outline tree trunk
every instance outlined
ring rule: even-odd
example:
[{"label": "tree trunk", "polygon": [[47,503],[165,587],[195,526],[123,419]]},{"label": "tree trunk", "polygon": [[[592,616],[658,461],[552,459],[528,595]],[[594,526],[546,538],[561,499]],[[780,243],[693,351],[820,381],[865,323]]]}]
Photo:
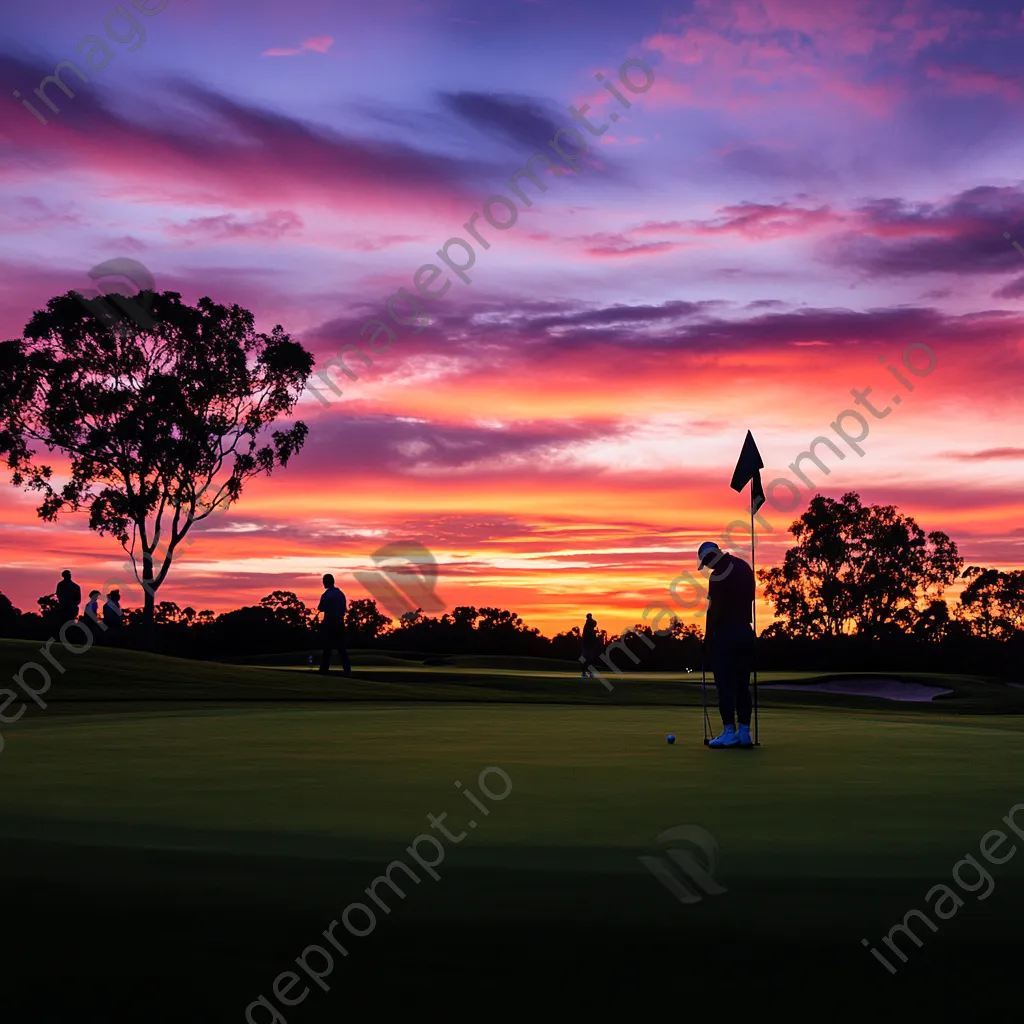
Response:
[{"label": "tree trunk", "polygon": [[143,565],[142,582],[144,593],[144,605],[143,614],[142,637],[144,648],[148,651],[153,651],[155,644],[154,620],[155,616],[155,589],[153,585],[153,568],[152,553],[143,552]]}]

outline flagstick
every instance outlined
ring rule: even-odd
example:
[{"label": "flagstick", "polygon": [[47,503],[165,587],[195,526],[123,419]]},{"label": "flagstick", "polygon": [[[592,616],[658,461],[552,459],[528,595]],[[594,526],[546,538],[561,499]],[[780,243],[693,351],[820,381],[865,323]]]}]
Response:
[{"label": "flagstick", "polygon": [[755,639],[753,662],[753,701],[754,723],[754,745],[759,746],[758,731],[758,707],[756,642],[757,638],[756,627],[756,568],[753,495],[753,478],[750,485],[751,489],[751,556],[752,560],[751,565],[754,578],[754,597],[752,607],[752,620]]}]

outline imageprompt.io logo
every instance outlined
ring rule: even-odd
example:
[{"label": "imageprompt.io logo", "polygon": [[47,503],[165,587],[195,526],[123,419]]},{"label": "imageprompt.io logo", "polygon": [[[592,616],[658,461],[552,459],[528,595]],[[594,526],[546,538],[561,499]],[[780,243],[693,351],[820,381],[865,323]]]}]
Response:
[{"label": "imageprompt.io logo", "polygon": [[[714,877],[719,861],[718,846],[713,836],[704,829],[696,826],[679,826],[661,833],[656,840],[659,845],[667,848],[662,856],[642,856],[637,859],[683,904],[692,904],[703,901],[702,891],[705,895],[720,895],[728,891]],[[694,854],[694,848],[702,855],[699,859]]]},{"label": "imageprompt.io logo", "polygon": [[[353,577],[369,592],[379,605],[398,618],[413,614],[418,610],[425,612],[444,611],[447,603],[436,593],[437,565],[432,553],[418,541],[392,543],[378,549],[370,557],[381,569],[377,572],[355,572]],[[399,565],[388,564],[397,561]]]}]

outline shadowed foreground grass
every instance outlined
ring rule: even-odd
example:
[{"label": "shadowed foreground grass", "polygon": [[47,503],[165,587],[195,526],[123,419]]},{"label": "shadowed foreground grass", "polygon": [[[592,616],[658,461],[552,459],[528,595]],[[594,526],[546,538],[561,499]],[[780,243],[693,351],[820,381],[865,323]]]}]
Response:
[{"label": "shadowed foreground grass", "polygon": [[[710,1012],[730,990],[741,1014],[767,1006],[794,1009],[824,997],[839,1018],[859,1000],[888,1012],[898,1005],[1017,1007],[1007,966],[1020,957],[1019,919],[1024,906],[1024,855],[988,868],[993,886],[986,900],[957,886],[951,871],[994,828],[1024,844],[1000,819],[1024,799],[1024,722],[1021,718],[961,717],[926,711],[855,712],[807,708],[765,710],[758,751],[712,751],[702,746],[700,708],[566,707],[515,705],[350,705],[131,712],[85,717],[40,712],[9,728],[0,762],[0,850],[6,933],[17,938],[18,961],[9,999],[57,1021],[56,1002],[72,998],[79,1013],[107,1020],[243,1021],[246,1006],[262,993],[290,1024],[388,1011],[504,1017],[525,1004],[535,1016],[624,1000],[632,1011]],[[699,825],[718,841],[722,893],[683,905],[636,860],[655,851],[657,834],[678,825]],[[336,955],[332,973],[296,1007],[274,1000],[273,982],[354,901],[377,910],[373,932],[358,938],[337,927],[349,956]],[[444,824],[459,841],[444,840],[435,882],[425,871],[380,910],[364,891],[395,858],[417,867],[406,848],[445,812]],[[913,924],[923,946],[897,935],[905,964],[881,940],[940,881],[958,891],[963,905],[934,932]],[[492,764],[507,774],[512,789],[503,800],[487,801],[477,776]],[[864,936],[899,968],[894,977],[860,944]],[[457,779],[490,809],[484,816],[454,784]],[[502,779],[494,772],[484,782],[501,794]],[[964,887],[979,876],[963,867]],[[754,980],[736,985],[737,970]]]}]

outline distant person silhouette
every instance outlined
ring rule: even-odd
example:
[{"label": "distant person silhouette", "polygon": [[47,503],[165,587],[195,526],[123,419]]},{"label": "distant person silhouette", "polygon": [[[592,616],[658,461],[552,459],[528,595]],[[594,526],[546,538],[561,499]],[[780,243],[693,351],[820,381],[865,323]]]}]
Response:
[{"label": "distant person silhouette", "polygon": [[329,674],[331,655],[334,650],[338,651],[343,668],[343,676],[351,677],[351,667],[346,647],[344,634],[347,603],[344,593],[336,587],[333,575],[325,574],[322,579],[325,590],[319,601],[318,610],[323,616],[320,630],[322,655],[319,673]]},{"label": "distant person silhouette", "polygon": [[123,612],[119,603],[121,594],[117,588],[108,593],[106,602],[103,607],[102,615],[103,623],[112,638],[119,635],[123,621]]},{"label": "distant person silhouette", "polygon": [[580,678],[594,678],[594,674],[590,666],[597,658],[599,653],[599,646],[597,632],[597,622],[591,613],[587,613],[582,632],[582,647],[581,652],[584,668]]},{"label": "distant person silhouette", "polygon": [[85,607],[83,617],[86,621],[86,625],[90,627],[99,623],[100,619],[99,603],[98,599],[101,595],[100,590],[92,590],[89,595],[89,601]]},{"label": "distant person silhouette", "polygon": [[81,589],[72,579],[71,570],[64,570],[60,582],[56,585],[55,594],[58,604],[61,625],[70,622],[77,621],[81,602]]},{"label": "distant person silhouette", "polygon": [[753,746],[750,731],[752,707],[749,685],[754,658],[755,635],[751,624],[755,587],[753,571],[749,564],[736,556],[725,553],[713,542],[704,542],[698,550],[699,567],[711,566],[713,570],[708,586],[708,607],[705,630],[705,644],[710,646],[710,660],[719,697],[719,707],[725,731],[709,743],[711,747]]}]

